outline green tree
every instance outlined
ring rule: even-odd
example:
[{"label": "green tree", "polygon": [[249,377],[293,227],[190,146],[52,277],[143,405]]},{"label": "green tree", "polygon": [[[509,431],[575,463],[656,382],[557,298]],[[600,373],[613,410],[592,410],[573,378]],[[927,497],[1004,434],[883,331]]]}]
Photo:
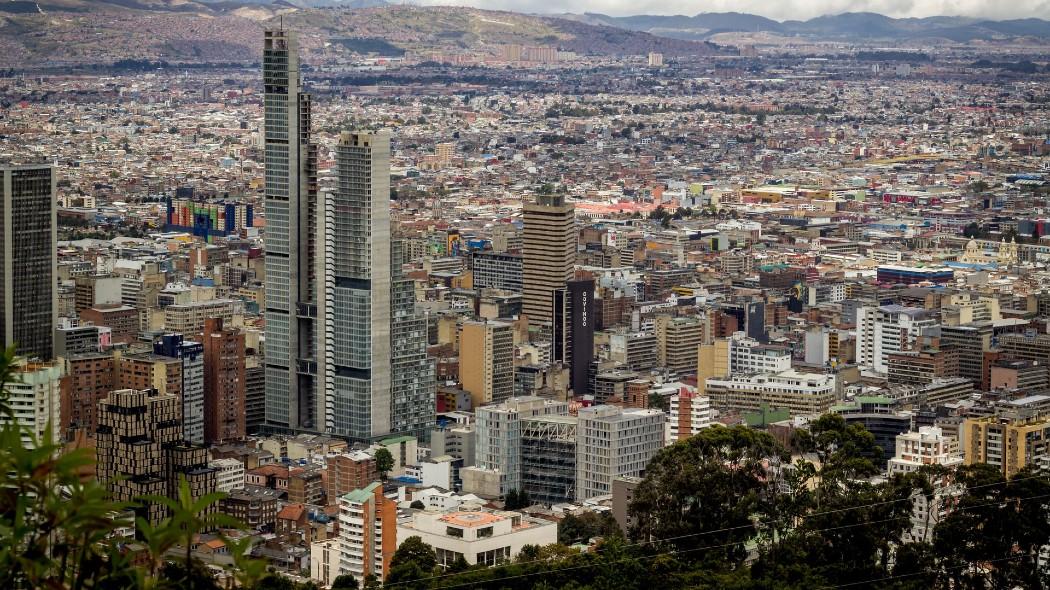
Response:
[{"label": "green tree", "polygon": [[659,540],[680,551],[692,551],[701,546],[715,546],[712,550],[686,554],[691,559],[709,559],[714,567],[742,565],[745,556],[744,543],[756,535],[754,515],[761,511],[770,496],[771,475],[770,462],[778,462],[786,458],[786,452],[769,434],[738,426],[731,427],[715,426],[660,451],[648,464],[645,478],[636,489],[629,507],[634,522],[629,532],[633,541],[652,542]]},{"label": "green tree", "polygon": [[[142,581],[140,573],[128,568],[127,559],[105,540],[119,527],[131,523],[119,516],[128,506],[110,501],[104,488],[96,483],[81,481],[80,471],[92,462],[86,450],[62,454],[63,446],[48,435],[41,439],[31,430],[18,425],[10,401],[9,384],[16,381],[14,348],[10,347],[0,354],[0,413],[5,419],[0,428],[0,511],[0,585],[7,589],[36,588],[137,587]],[[23,445],[23,436],[29,440],[29,446]]]},{"label": "green tree", "polygon": [[410,589],[422,590],[428,587],[429,583],[428,577],[432,576],[437,565],[436,555],[432,548],[424,542],[417,536],[410,536],[399,546],[391,559],[389,572],[385,584],[404,589]]},{"label": "green tree", "polygon": [[353,576],[348,574],[338,576],[334,579],[331,586],[331,590],[358,590],[359,586],[357,579]]},{"label": "green tree", "polygon": [[578,515],[568,514],[558,523],[558,542],[565,545],[570,545],[580,542],[585,542],[592,537],[608,537],[622,535],[618,525],[609,512],[598,513],[587,511]]},{"label": "green tree", "polygon": [[213,505],[227,495],[221,492],[212,492],[195,499],[185,475],[180,474],[177,498],[169,498],[165,496],[151,495],[142,497],[141,501],[163,505],[167,508],[170,515],[163,523],[166,533],[158,533],[178,540],[184,547],[185,554],[183,588],[189,590],[196,589],[196,582],[193,573],[192,549],[194,537],[201,532],[225,528],[243,528],[242,523],[227,515],[214,511]]},{"label": "green tree", "polygon": [[374,457],[377,471],[379,472],[382,479],[385,480],[389,471],[393,469],[394,465],[394,459],[389,450],[384,447],[380,447],[376,452]]}]

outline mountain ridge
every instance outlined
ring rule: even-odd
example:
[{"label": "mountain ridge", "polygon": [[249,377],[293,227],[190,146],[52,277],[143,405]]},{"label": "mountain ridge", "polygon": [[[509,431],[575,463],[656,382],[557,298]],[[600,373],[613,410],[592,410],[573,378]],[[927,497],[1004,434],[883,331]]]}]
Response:
[{"label": "mountain ridge", "polygon": [[818,36],[835,38],[886,39],[898,40],[939,38],[960,42],[1028,37],[1050,40],[1050,21],[1038,18],[1010,19],[999,20],[960,16],[943,16],[895,18],[872,12],[849,12],[825,15],[803,21],[791,20],[779,21],[753,14],[736,12],[702,12],[694,15],[635,15],[618,17],[597,13],[562,13],[559,17],[576,21],[622,28],[678,38],[707,39],[716,34],[730,32],[765,32],[795,36]]}]

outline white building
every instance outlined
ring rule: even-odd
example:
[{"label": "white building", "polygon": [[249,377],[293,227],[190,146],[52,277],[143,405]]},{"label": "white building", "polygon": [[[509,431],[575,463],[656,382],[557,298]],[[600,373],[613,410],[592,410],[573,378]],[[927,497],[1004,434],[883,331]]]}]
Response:
[{"label": "white building", "polygon": [[457,510],[465,504],[482,504],[486,501],[473,494],[463,494],[436,488],[428,488],[410,491],[406,486],[398,489],[398,497],[399,505],[404,508],[409,508],[412,502],[418,501],[425,505],[425,510],[441,512]]},{"label": "white building", "polygon": [[240,460],[232,458],[225,458],[209,461],[209,467],[217,470],[216,479],[216,491],[228,493],[234,489],[244,487],[245,471],[244,465]]},{"label": "white building", "polygon": [[760,410],[763,403],[772,408],[787,409],[794,415],[823,414],[839,399],[836,392],[836,376],[828,374],[802,373],[791,370],[775,374],[734,375],[726,378],[707,378],[705,391],[716,408],[732,411],[751,412]]},{"label": "white building", "polygon": [[670,397],[665,444],[670,445],[677,441],[697,434],[703,429],[711,425],[712,415],[710,401],[708,397],[700,395],[690,388],[682,387],[678,393]]},{"label": "white building", "polygon": [[662,411],[651,409],[623,409],[616,406],[603,405],[580,409],[578,413],[576,462],[576,499],[583,500],[612,493],[612,482],[616,477],[641,475],[649,461],[663,446],[666,417]]},{"label": "white building", "polygon": [[493,565],[513,560],[525,545],[545,546],[557,542],[557,523],[529,517],[516,512],[497,511],[478,508],[472,509],[465,506],[462,510],[446,513],[419,511],[413,514],[412,519],[398,523],[397,532],[399,540],[418,535],[424,542],[434,548],[439,564],[446,567],[462,557],[470,564]]},{"label": "white building", "polygon": [[[941,428],[934,426],[924,427],[917,432],[902,433],[896,437],[896,455],[888,461],[888,471],[890,475],[912,473],[925,466],[936,465],[955,467],[962,465],[963,459],[956,439],[944,435]],[[903,538],[904,542],[931,542],[935,525],[948,513],[949,504],[946,500],[963,492],[962,487],[955,483],[950,475],[932,478],[933,494],[931,498],[918,491],[912,493],[913,507],[911,529],[904,533]]]},{"label": "white building", "polygon": [[791,369],[791,352],[785,348],[763,344],[752,338],[746,336],[745,332],[736,332],[731,336],[729,349],[730,355],[730,367],[733,374],[774,373],[780,373]]},{"label": "white building", "polygon": [[[19,360],[15,368],[15,380],[5,385],[9,395],[8,404],[13,412],[16,423],[28,430],[22,433],[22,445],[27,448],[31,447],[34,435],[41,443],[48,435],[54,443],[61,441],[60,431],[61,381],[64,375],[63,363],[42,363]],[[0,414],[0,423],[6,423],[9,418]]]},{"label": "white building", "polygon": [[887,355],[894,353],[912,349],[917,338],[927,328],[938,325],[937,319],[927,317],[927,310],[894,305],[880,307],[868,306],[859,308],[857,316],[857,337],[856,346],[857,363],[860,367],[870,369],[883,374],[888,373]]},{"label": "white building", "polygon": [[310,548],[311,578],[323,587],[329,587],[339,574],[339,538],[332,538],[311,544]]},{"label": "white building", "polygon": [[397,543],[396,508],[395,502],[382,496],[382,483],[375,482],[364,488],[352,491],[339,498],[338,575],[346,574],[353,575],[360,583],[369,573],[380,579],[384,579]]}]

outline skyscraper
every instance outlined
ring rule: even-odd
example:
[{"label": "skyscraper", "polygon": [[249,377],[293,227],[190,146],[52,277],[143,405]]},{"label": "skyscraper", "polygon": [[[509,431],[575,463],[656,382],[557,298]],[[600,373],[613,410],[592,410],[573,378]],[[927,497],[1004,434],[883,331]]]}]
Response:
[{"label": "skyscraper", "polygon": [[553,291],[565,288],[566,282],[572,279],[577,247],[577,234],[575,226],[574,205],[565,201],[564,195],[539,195],[534,203],[524,204],[523,271],[523,312],[533,324],[551,323],[553,314]]},{"label": "skyscraper", "polygon": [[301,93],[297,35],[283,30],[265,31],[263,63],[264,94],[265,210],[266,214],[265,247],[265,302],[266,423],[272,428],[294,430],[317,430],[323,426],[324,399],[317,392],[319,343],[315,330],[317,313],[317,209],[316,146],[311,144],[311,96]]},{"label": "skyscraper", "polygon": [[0,331],[5,347],[15,344],[19,355],[49,360],[53,357],[53,344],[56,321],[55,294],[57,255],[55,176],[53,167],[49,165],[20,165],[0,163],[0,196],[2,200],[2,224],[0,228],[3,250],[0,266]]},{"label": "skyscraper", "polygon": [[554,291],[553,300],[553,324],[552,328],[554,360],[562,363],[570,368],[570,387],[577,396],[589,394],[589,373],[594,357],[594,279],[570,280],[565,286]]},{"label": "skyscraper", "polygon": [[413,282],[401,274],[401,242],[391,240],[389,189],[390,135],[343,132],[336,148],[337,187],[324,198],[325,292],[320,316],[325,323],[325,395],[328,404],[327,427],[333,433],[367,441],[393,432],[423,435],[434,422],[434,365],[426,354],[426,322],[415,310]]}]

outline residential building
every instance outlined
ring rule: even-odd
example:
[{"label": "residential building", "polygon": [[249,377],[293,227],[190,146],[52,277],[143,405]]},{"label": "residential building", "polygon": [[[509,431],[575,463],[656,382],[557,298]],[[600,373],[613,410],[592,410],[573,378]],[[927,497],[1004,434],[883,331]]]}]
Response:
[{"label": "residential building", "polygon": [[216,471],[216,491],[228,493],[238,488],[243,488],[245,484],[245,466],[240,460],[233,458],[221,458],[209,461],[208,466]]},{"label": "residential building", "polygon": [[111,354],[94,352],[96,353],[77,354],[63,357],[65,378],[62,384],[62,395],[60,428],[64,436],[72,430],[82,430],[93,435],[97,428],[97,413],[98,403],[107,396],[109,392],[118,389],[117,382],[116,358]]},{"label": "residential building", "polygon": [[372,575],[382,581],[389,572],[390,561],[397,547],[397,514],[396,503],[383,495],[382,483],[377,482],[346,494],[339,499],[339,575],[352,575],[362,584],[366,576]]},{"label": "residential building", "polygon": [[1045,416],[1025,417],[1001,416],[989,416],[977,418],[966,418],[960,430],[960,437],[963,442],[965,464],[985,463],[999,469],[1005,477],[1010,478],[1026,467],[1045,462],[1050,454],[1050,417]]},{"label": "residential building", "polygon": [[669,445],[697,434],[703,429],[709,427],[712,422],[710,399],[682,386],[677,394],[670,396],[669,403],[669,410],[665,442]]},{"label": "residential building", "polygon": [[379,474],[376,469],[374,457],[362,451],[348,452],[326,457],[325,461],[327,473],[326,479],[327,487],[326,493],[330,503],[335,503],[341,497],[354,490],[365,488],[371,483],[379,480]]},{"label": "residential building", "polygon": [[[6,403],[13,413],[15,423],[25,429],[21,434],[22,445],[27,448],[33,446],[34,440],[42,443],[48,440],[57,443],[63,440],[61,436],[62,381],[65,375],[63,364],[55,361],[41,362],[21,358],[16,360],[13,370],[12,380],[4,385],[7,395]],[[8,416],[0,415],[0,424],[11,421]]]},{"label": "residential building", "polygon": [[[916,432],[907,432],[897,436],[895,456],[888,461],[889,475],[913,473],[927,466],[937,465],[949,468],[957,467],[963,463],[956,439],[945,436],[940,428],[935,426],[923,426]],[[935,526],[946,516],[951,507],[950,497],[963,493],[961,487],[955,484],[953,474],[931,476],[932,495],[916,489],[912,496],[913,506],[910,529],[905,531],[903,538],[904,542],[932,542]]]},{"label": "residential building", "polygon": [[222,318],[213,318],[205,321],[203,336],[204,394],[204,441],[210,444],[244,438],[246,434],[245,395],[246,376],[245,359],[245,335],[239,330],[225,327]]},{"label": "residential building", "polygon": [[[113,391],[99,403],[96,442],[98,480],[107,487],[114,501],[131,502],[148,495],[175,497],[178,493],[179,475],[185,475],[194,498],[216,491],[216,471],[207,467],[207,450],[183,444],[180,402],[177,396],[150,390],[124,390]],[[146,502],[135,508],[135,513],[155,525],[169,514],[162,504]]]}]

